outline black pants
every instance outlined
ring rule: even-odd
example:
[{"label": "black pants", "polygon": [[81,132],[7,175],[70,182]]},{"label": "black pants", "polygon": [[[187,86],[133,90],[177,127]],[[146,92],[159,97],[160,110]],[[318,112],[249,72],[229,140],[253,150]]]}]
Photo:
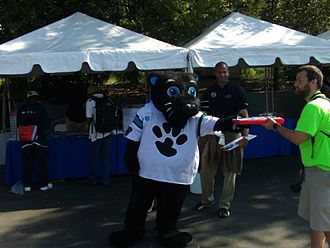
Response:
[{"label": "black pants", "polygon": [[159,234],[163,234],[177,230],[177,225],[181,212],[183,202],[189,189],[189,185],[184,185],[160,182],[139,177],[134,177],[132,184],[132,190],[126,215],[124,230],[130,233],[138,234],[144,232],[144,226],[148,211],[155,197],[157,200],[157,205],[156,224]]},{"label": "black pants", "polygon": [[40,179],[39,179],[41,186],[42,187],[47,185],[49,181],[48,179],[47,158],[47,147],[42,147],[38,145],[34,144],[28,146],[22,147],[23,165],[23,183],[24,187],[31,187],[32,183],[33,167],[34,163],[34,159],[35,159],[39,167],[40,171]]}]

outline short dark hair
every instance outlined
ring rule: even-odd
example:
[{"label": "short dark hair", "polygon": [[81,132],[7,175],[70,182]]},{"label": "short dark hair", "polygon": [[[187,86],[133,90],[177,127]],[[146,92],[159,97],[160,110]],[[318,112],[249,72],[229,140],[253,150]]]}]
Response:
[{"label": "short dark hair", "polygon": [[305,65],[298,68],[297,73],[301,72],[302,71],[306,71],[307,77],[310,81],[316,79],[317,81],[317,85],[319,90],[322,87],[323,83],[323,75],[320,69],[317,67],[313,65]]},{"label": "short dark hair", "polygon": [[221,61],[217,63],[214,68],[217,68],[219,66],[226,66],[224,67],[228,68],[228,64],[222,61]]}]

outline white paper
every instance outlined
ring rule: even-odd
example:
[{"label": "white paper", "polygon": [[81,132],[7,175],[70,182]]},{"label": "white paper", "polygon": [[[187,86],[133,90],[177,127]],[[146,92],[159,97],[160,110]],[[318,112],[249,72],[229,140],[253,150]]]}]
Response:
[{"label": "white paper", "polygon": [[240,137],[233,141],[223,146],[222,149],[227,150],[225,151],[230,151],[234,149],[239,146],[239,141],[243,139],[244,138],[248,139],[249,141],[257,137],[257,135],[255,135],[249,134],[248,136]]},{"label": "white paper", "polygon": [[221,145],[225,145],[225,136],[222,132],[221,135],[220,135],[218,144]]}]

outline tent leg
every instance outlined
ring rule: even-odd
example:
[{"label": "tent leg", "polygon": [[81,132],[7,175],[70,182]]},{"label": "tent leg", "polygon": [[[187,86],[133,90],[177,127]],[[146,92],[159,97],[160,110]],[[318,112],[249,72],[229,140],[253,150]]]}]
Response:
[{"label": "tent leg", "polygon": [[12,107],[10,92],[10,79],[8,78],[6,78],[7,95],[8,111],[9,114],[13,108]]},{"label": "tent leg", "polygon": [[187,68],[184,70],[189,73],[193,73],[194,72],[193,70],[192,59],[192,55],[190,50],[189,53],[187,55]]},{"label": "tent leg", "polygon": [[[1,132],[4,133],[6,129],[6,112],[7,106],[6,108],[7,104],[6,106],[7,100],[6,102],[7,96],[6,98],[7,92],[7,82],[5,82],[2,96],[2,128]],[[7,77],[5,80],[7,81]]]},{"label": "tent leg", "polygon": [[266,80],[265,87],[265,105],[266,109],[265,111],[266,113],[264,114],[268,115],[269,114],[268,101],[268,85],[269,87],[268,82],[268,68],[265,68],[265,82]]}]

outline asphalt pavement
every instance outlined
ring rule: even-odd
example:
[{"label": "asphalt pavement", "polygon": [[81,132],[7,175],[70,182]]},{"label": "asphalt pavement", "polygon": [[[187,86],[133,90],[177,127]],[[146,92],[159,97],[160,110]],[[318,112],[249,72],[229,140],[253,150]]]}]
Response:
[{"label": "asphalt pavement", "polygon": [[[297,212],[298,195],[290,190],[289,185],[299,180],[298,172],[300,167],[300,158],[295,156],[285,156],[260,159],[246,160],[242,175],[238,177],[235,197],[231,209],[231,216],[226,219],[221,219],[216,216],[216,206],[200,211],[192,210],[201,195],[191,193],[187,196],[179,223],[180,230],[190,232],[193,236],[193,240],[188,247],[243,248],[300,248],[309,247],[309,230],[307,222],[298,217]],[[0,190],[0,248],[27,248],[88,247],[99,248],[108,247],[108,234],[113,231],[121,229],[130,191],[130,180],[127,175],[113,177],[109,186],[89,186],[84,179],[70,179],[63,181],[55,182],[55,188],[47,192],[42,192],[35,187],[31,192],[22,195],[18,195],[8,192],[9,188],[1,179]],[[153,230],[155,225],[155,211],[148,215],[146,222],[146,235],[143,241],[134,247],[139,248],[145,248],[160,247],[157,241],[157,233]]]}]

